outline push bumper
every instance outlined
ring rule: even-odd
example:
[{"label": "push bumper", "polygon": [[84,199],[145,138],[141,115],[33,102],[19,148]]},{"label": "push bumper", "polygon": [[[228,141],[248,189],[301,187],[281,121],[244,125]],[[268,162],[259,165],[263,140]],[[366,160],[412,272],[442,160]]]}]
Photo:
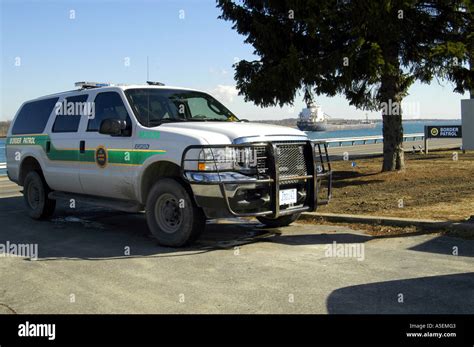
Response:
[{"label": "push bumper", "polygon": [[[332,172],[326,142],[295,142],[262,143],[235,145],[228,145],[224,147],[235,147],[239,148],[254,147],[260,149],[259,167],[263,167],[264,174],[248,175],[237,172],[206,172],[195,170],[185,170],[186,162],[198,161],[196,159],[188,158],[187,154],[194,149],[205,149],[220,148],[224,146],[189,146],[183,154],[182,163],[182,176],[191,186],[197,205],[202,208],[208,218],[265,216],[273,218],[296,213],[316,210],[317,206],[327,204],[331,198],[332,182]],[[284,174],[292,159],[282,154],[283,149],[291,148],[296,145],[302,154],[299,163],[304,160],[305,171],[298,174]],[[280,204],[280,191],[288,189],[296,190],[296,203],[284,205]]]}]

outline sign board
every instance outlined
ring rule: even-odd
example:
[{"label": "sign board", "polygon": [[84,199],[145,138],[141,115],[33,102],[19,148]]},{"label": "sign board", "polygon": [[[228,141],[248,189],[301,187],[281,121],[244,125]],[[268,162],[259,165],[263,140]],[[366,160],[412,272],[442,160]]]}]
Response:
[{"label": "sign board", "polygon": [[462,125],[439,125],[437,126],[425,126],[424,131],[424,147],[425,153],[428,153],[428,139],[433,139],[462,138]]},{"label": "sign board", "polygon": [[460,125],[448,125],[444,126],[425,126],[425,138],[462,138],[462,126]]}]

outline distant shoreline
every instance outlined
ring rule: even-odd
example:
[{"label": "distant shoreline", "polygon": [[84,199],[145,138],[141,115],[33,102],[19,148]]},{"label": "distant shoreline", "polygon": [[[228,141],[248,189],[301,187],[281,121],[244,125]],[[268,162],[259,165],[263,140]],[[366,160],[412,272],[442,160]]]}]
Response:
[{"label": "distant shoreline", "polygon": [[[286,126],[296,128],[296,123],[298,119],[296,118],[285,118],[287,119],[275,120],[248,120],[251,122],[268,124]],[[341,124],[357,124],[366,119],[350,119],[336,118],[332,118],[328,120],[328,124],[334,125]],[[439,119],[436,118],[432,119],[404,119],[403,122],[434,122],[457,121],[461,122],[461,119]],[[382,123],[382,119],[369,119],[369,121],[376,123]]]}]

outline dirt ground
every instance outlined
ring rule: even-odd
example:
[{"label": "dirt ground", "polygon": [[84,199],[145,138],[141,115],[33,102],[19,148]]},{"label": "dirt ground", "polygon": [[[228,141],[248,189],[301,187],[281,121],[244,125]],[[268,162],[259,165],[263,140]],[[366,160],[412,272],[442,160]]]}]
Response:
[{"label": "dirt ground", "polygon": [[352,167],[352,161],[339,161],[333,163],[334,176],[333,185],[333,198],[329,205],[320,207],[318,212],[389,216],[410,218],[460,221],[468,219],[474,212],[474,151],[469,151],[464,154],[460,151],[438,151],[427,154],[406,154],[406,169],[401,172],[389,172],[381,173],[382,158],[359,159],[355,160],[356,167]]}]

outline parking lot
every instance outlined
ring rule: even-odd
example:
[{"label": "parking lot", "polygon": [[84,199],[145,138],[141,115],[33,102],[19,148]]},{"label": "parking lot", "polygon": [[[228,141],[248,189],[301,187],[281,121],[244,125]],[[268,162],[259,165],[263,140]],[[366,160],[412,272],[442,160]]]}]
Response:
[{"label": "parking lot", "polygon": [[[277,230],[266,230],[257,222],[246,220],[226,220],[219,223],[210,222],[198,243],[188,248],[176,249],[159,247],[148,233],[144,216],[81,206],[71,212],[60,206],[52,220],[40,222],[30,220],[24,213],[22,197],[0,198],[0,244],[38,244],[38,260],[10,256],[0,258],[0,313],[379,313],[474,313],[474,241],[441,236],[437,234],[403,237],[375,238],[358,231],[342,227],[299,224]],[[337,246],[356,245],[358,253],[339,253]]]}]

